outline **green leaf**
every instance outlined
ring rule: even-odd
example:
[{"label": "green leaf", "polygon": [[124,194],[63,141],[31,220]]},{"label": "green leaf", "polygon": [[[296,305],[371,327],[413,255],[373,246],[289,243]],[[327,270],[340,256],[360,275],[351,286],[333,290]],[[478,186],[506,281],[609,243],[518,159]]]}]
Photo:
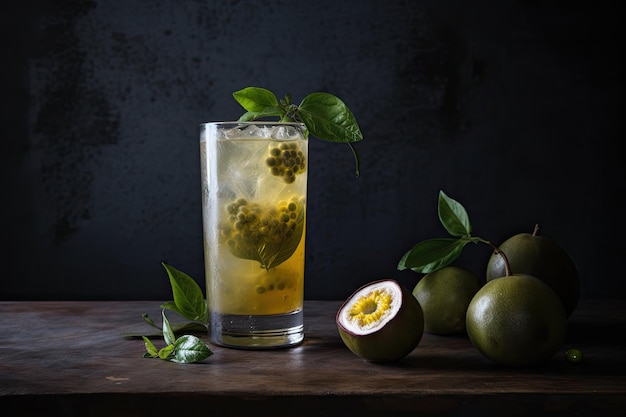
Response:
[{"label": "green leaf", "polygon": [[188,322],[186,323],[182,323],[176,324],[171,326],[173,331],[175,335],[181,335],[186,333],[190,333],[207,334],[207,326],[203,324],[196,322]]},{"label": "green leaf", "polygon": [[356,165],[356,177],[360,175],[360,158],[358,153],[351,143],[364,139],[362,133],[354,116],[351,111],[341,99],[329,93],[317,92],[310,94],[303,99],[299,106],[291,103],[291,94],[286,94],[284,99],[279,102],[274,94],[266,89],[255,87],[248,87],[233,93],[233,98],[248,111],[239,118],[239,122],[246,122],[267,117],[277,116],[281,122],[300,122],[304,123],[309,133],[320,139],[331,142],[348,143],[354,156]]},{"label": "green leaf", "polygon": [[299,106],[297,112],[298,118],[304,123],[311,134],[323,140],[331,142],[354,142],[362,140],[363,136],[355,118],[351,111],[343,101],[334,95],[322,92],[316,92],[305,97]]},{"label": "green leaf", "polygon": [[453,236],[469,236],[471,233],[471,226],[466,209],[457,201],[449,197],[442,191],[440,191],[438,201],[438,213],[440,221],[446,230]]},{"label": "green leaf", "polygon": [[344,102],[334,95],[322,92],[318,92],[307,95],[303,100],[297,110],[296,118],[302,121],[306,126],[310,134],[320,139],[331,142],[348,143],[355,159],[357,178],[360,173],[360,160],[359,155],[352,143],[363,139],[363,135],[353,114]]},{"label": "green leaf", "polygon": [[160,305],[161,308],[171,310],[179,314],[181,314],[178,309],[175,302],[173,301],[168,301]]},{"label": "green leaf", "polygon": [[[201,360],[212,354],[209,348],[194,335],[184,335],[177,339],[176,332],[195,331],[206,332],[208,320],[206,300],[200,288],[194,280],[186,274],[162,262],[167,271],[173,291],[174,300],[162,304],[162,326],[161,333],[167,346],[157,351],[155,346],[146,335],[141,335],[147,351],[142,355],[146,358],[159,358],[170,361],[185,363]],[[170,325],[165,313],[166,308],[194,321],[177,327]],[[145,312],[142,316],[146,323],[153,327],[158,328],[156,324]],[[135,337],[127,334],[126,337]],[[180,348],[180,352],[176,351]]]},{"label": "green leaf", "polygon": [[160,327],[149,317],[147,313],[144,313],[142,316],[145,322],[149,324],[149,325],[158,329],[160,329]]},{"label": "green leaf", "polygon": [[171,344],[159,350],[158,355],[158,357],[164,360],[170,360],[171,357],[175,349],[175,345]]},{"label": "green leaf", "polygon": [[416,272],[423,273],[427,273],[432,272],[450,264],[459,256],[463,248],[469,241],[465,239],[441,238],[437,238],[423,241],[417,244],[401,258],[397,268],[400,270],[410,269]]},{"label": "green leaf", "polygon": [[198,337],[191,335],[184,335],[176,341],[174,353],[171,361],[179,363],[191,363],[200,361],[212,355],[213,353],[206,344],[203,343]]},{"label": "green leaf", "polygon": [[254,113],[264,112],[267,107],[278,107],[279,103],[275,95],[267,89],[255,87],[248,87],[233,93],[235,99],[243,108],[249,112],[256,112]]},{"label": "green leaf", "polygon": [[258,119],[265,117],[270,117],[275,116],[283,118],[284,112],[280,107],[269,106],[261,111],[256,112],[252,112],[248,111],[241,116],[238,121],[242,122],[246,122]]},{"label": "green leaf", "polygon": [[262,267],[268,270],[279,265],[291,257],[297,248],[302,238],[304,231],[305,210],[304,208],[299,211],[293,232],[287,239],[276,239],[274,235],[255,243],[252,238],[245,239],[245,244],[237,246],[229,247],[232,254],[242,259],[258,260]]},{"label": "green leaf", "polygon": [[304,229],[305,210],[303,209],[299,211],[294,230],[290,237],[282,242],[275,243],[269,243],[259,250],[259,254],[262,264],[267,270],[279,265],[290,258],[298,247],[303,235]]},{"label": "green leaf", "polygon": [[[207,326],[198,322],[172,323],[170,320],[170,326],[176,337],[180,336],[184,334],[189,333],[203,335],[207,333]],[[145,332],[141,333],[126,332],[121,334],[126,338],[129,339],[143,338],[142,337],[153,338],[164,337],[160,327],[159,326],[158,332],[146,333]]]},{"label": "green leaf", "polygon": [[158,356],[158,354],[157,350],[155,346],[147,337],[143,336],[142,336],[146,348],[146,352],[143,357],[150,358],[154,358]]},{"label": "green leaf", "polygon": [[167,345],[173,344],[176,342],[176,338],[174,333],[165,315],[165,310],[162,311],[163,327],[163,331],[162,329],[164,339]]},{"label": "green leaf", "polygon": [[200,321],[204,324],[208,323],[207,307],[206,300],[201,289],[194,279],[185,273],[163,262],[162,263],[168,274],[173,293],[174,302],[176,307],[175,311],[184,317],[190,320]]}]

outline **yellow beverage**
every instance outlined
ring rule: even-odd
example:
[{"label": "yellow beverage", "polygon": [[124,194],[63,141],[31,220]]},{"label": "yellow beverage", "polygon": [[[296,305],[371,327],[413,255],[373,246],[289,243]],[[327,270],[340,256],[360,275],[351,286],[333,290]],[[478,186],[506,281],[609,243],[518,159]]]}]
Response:
[{"label": "yellow beverage", "polygon": [[[200,146],[201,156],[206,283],[211,326],[211,340],[218,344],[247,347],[292,344],[302,339],[302,312],[304,281],[304,265],[308,143],[303,125],[291,123],[260,123],[211,123],[202,125]],[[289,335],[286,342],[281,334],[285,332]]]}]

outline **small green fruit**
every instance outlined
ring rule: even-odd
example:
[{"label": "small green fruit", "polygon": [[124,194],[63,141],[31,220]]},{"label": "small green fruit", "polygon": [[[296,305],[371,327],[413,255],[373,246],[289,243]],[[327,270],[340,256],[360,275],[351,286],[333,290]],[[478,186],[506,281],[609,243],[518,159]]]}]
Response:
[{"label": "small green fruit", "polygon": [[424,326],[424,318],[422,310],[417,300],[406,287],[391,279],[384,279],[367,284],[355,291],[343,304],[338,311],[336,317],[336,324],[341,338],[344,343],[354,354],[370,362],[390,362],[402,359],[414,350],[422,338]]},{"label": "small green fruit", "polygon": [[553,357],[559,350],[565,338],[566,324],[566,317],[563,305],[555,292],[541,280],[531,276],[514,274],[489,281],[476,293],[468,307],[466,321],[466,329],[470,340],[482,354],[497,364],[520,367],[534,365]]},{"label": "small green fruit", "polygon": [[447,266],[423,276],[414,288],[413,293],[422,308],[424,316],[424,332],[439,335],[453,335],[465,333],[467,307],[475,294],[483,286],[477,275],[465,268],[458,266]]},{"label": "small green fruit", "polygon": [[[540,226],[536,225],[533,233],[521,233],[513,236],[500,245],[499,249],[506,254],[512,274],[525,274],[533,276],[545,282],[556,292],[565,307],[566,315],[569,317],[575,309],[579,301],[580,295],[580,283],[578,271],[572,260],[562,247],[552,239],[538,235]],[[506,275],[503,258],[494,252],[488,262],[486,277],[487,281]]]},{"label": "small green fruit", "polygon": [[566,358],[569,362],[574,363],[578,363],[582,362],[583,358],[583,353],[579,349],[571,348],[573,349],[568,349],[565,353]]}]

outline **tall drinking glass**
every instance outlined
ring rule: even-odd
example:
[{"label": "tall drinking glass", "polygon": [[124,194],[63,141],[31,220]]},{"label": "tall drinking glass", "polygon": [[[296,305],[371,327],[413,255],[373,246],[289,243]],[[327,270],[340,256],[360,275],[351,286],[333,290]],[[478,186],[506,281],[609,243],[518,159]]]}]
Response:
[{"label": "tall drinking glass", "polygon": [[296,345],[304,339],[303,318],[304,267],[308,139],[305,125],[300,123],[260,122],[216,122],[200,124],[201,175],[204,241],[205,273],[211,342],[218,345],[242,348],[276,348]]}]

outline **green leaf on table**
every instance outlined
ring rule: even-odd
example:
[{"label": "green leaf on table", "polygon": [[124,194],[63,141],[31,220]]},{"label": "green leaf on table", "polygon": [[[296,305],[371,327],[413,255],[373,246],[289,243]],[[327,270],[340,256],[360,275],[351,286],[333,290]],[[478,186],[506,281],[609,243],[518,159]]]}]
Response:
[{"label": "green leaf on table", "polygon": [[423,273],[427,273],[432,272],[450,264],[460,255],[464,246],[471,241],[465,239],[443,238],[436,238],[423,241],[418,243],[401,258],[397,268],[400,270],[410,269],[416,272]]},{"label": "green leaf on table", "polygon": [[442,191],[440,191],[438,201],[438,213],[440,221],[446,230],[453,236],[469,236],[471,233],[471,226],[468,214],[465,208],[457,201],[449,197]]},{"label": "green leaf on table", "polygon": [[185,335],[176,340],[174,353],[171,361],[179,363],[189,363],[201,361],[214,353],[197,337],[192,335]]},{"label": "green leaf on table", "polygon": [[202,290],[195,280],[185,273],[176,269],[172,266],[162,262],[162,264],[165,268],[169,277],[174,299],[173,304],[170,302],[166,303],[161,307],[170,309],[190,320],[199,321],[206,325],[208,321],[207,304],[204,296]]},{"label": "green leaf on table", "polygon": [[186,335],[176,338],[167,318],[166,319],[165,310],[162,311],[163,325],[162,333],[166,346],[158,350],[148,337],[142,336],[146,349],[143,358],[158,358],[169,361],[180,363],[190,363],[202,360],[213,354],[209,347],[200,339],[193,335]]},{"label": "green leaf on table", "polygon": [[165,360],[170,360],[172,356],[175,349],[175,345],[173,344],[169,344],[169,345],[159,350],[158,355],[159,358]]},{"label": "green leaf on table", "polygon": [[167,319],[165,314],[165,310],[162,311],[163,328],[162,333],[163,331],[163,337],[166,343],[166,344],[171,345],[175,343],[176,341],[176,337]]},{"label": "green leaf on table", "polygon": [[143,336],[142,336],[146,348],[146,352],[144,355],[145,358],[153,358],[158,357],[158,352],[154,344],[147,337]]},{"label": "green leaf on table", "polygon": [[[213,352],[197,336],[184,334],[177,339],[177,333],[183,333],[187,331],[194,331],[206,333],[208,320],[206,300],[200,288],[193,278],[171,266],[161,262],[168,274],[175,300],[162,304],[162,325],[161,329],[145,312],[142,316],[145,322],[155,328],[160,329],[160,333],[156,336],[161,335],[167,345],[158,350],[147,335],[140,335],[144,342],[146,351],[142,357],[146,358],[159,358],[164,360],[182,363],[188,363],[198,361],[210,356]],[[192,321],[184,324],[175,326],[171,325],[165,314],[166,309],[171,310]],[[127,339],[137,336],[130,334],[126,334]]]},{"label": "green leaf on table", "polygon": [[[172,323],[170,320],[170,326],[175,335],[178,336],[186,333],[203,334],[207,334],[207,326],[198,322],[190,322]],[[151,338],[161,337],[163,336],[161,327],[158,327],[147,314],[143,314],[143,319],[153,327],[159,330],[147,333],[145,332],[125,332],[121,335],[129,339],[146,337]]]},{"label": "green leaf on table", "polygon": [[194,333],[205,334],[207,333],[207,329],[206,325],[196,322],[188,322],[186,323],[179,323],[171,324],[171,327],[175,335],[179,335],[187,333]]},{"label": "green leaf on table", "polygon": [[145,322],[149,324],[149,325],[158,329],[160,329],[160,327],[149,317],[147,313],[143,313],[142,316]]}]

